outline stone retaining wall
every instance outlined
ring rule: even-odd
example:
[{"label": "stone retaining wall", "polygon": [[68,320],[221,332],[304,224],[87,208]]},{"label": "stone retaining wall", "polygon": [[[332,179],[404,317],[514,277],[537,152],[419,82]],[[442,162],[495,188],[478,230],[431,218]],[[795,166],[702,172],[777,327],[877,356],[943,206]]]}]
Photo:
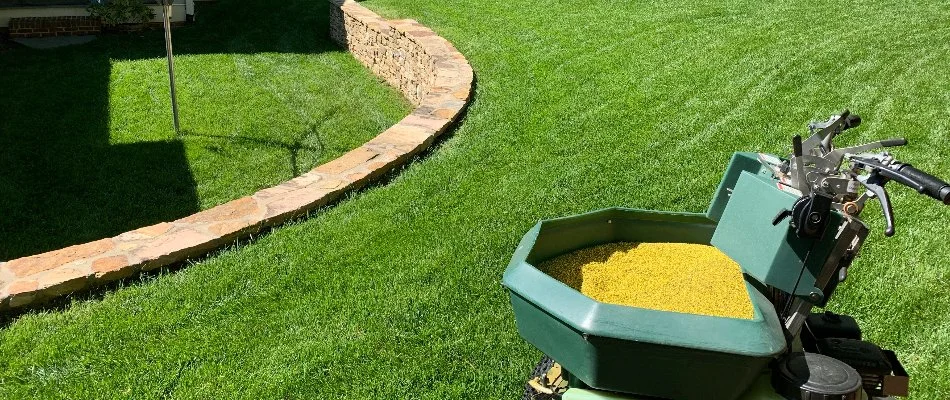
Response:
[{"label": "stone retaining wall", "polygon": [[433,59],[416,41],[424,31],[431,32],[412,20],[386,21],[366,10],[354,10],[346,14],[339,8],[334,8],[331,12],[330,34],[332,39],[350,50],[354,57],[393,86],[401,90],[414,105],[419,105],[428,88],[432,84],[434,66]]},{"label": "stone retaining wall", "polygon": [[342,43],[374,72],[398,88],[417,106],[411,114],[363,145],[294,179],[256,193],[172,222],[165,222],[124,233],[114,237],[0,263],[0,311],[22,307],[202,255],[214,249],[229,245],[237,239],[303,215],[338,198],[346,192],[360,187],[390,171],[425,149],[457,120],[470,99],[474,75],[467,61],[449,42],[413,20],[387,21],[352,0],[331,0],[335,5],[333,13],[333,38]]}]

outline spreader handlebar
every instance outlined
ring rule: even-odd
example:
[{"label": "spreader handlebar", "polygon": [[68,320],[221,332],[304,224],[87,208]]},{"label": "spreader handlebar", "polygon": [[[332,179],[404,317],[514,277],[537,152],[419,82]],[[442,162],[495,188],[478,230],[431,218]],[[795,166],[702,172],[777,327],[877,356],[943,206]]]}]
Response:
[{"label": "spreader handlebar", "polygon": [[950,205],[950,184],[932,175],[918,169],[908,164],[902,164],[896,170],[902,173],[921,185],[923,190],[919,191],[945,204]]},{"label": "spreader handlebar", "polygon": [[[836,136],[846,130],[861,125],[861,118],[845,109],[840,115],[835,115],[823,122],[813,122],[808,125],[811,135],[803,141],[797,134],[793,139],[793,154],[779,164],[770,165],[774,175],[787,185],[799,191],[802,195],[801,199],[814,198],[816,194],[830,196],[837,208],[852,216],[858,216],[869,199],[877,199],[881,202],[887,225],[885,233],[888,237],[894,233],[894,218],[885,185],[889,182],[896,182],[950,206],[950,183],[895,159],[889,152],[877,149],[905,146],[908,140],[902,138],[891,138],[838,149],[832,143]],[[794,214],[793,210],[788,210],[775,218]],[[842,164],[846,161],[850,162],[847,167]],[[862,193],[861,188],[867,189]]]}]

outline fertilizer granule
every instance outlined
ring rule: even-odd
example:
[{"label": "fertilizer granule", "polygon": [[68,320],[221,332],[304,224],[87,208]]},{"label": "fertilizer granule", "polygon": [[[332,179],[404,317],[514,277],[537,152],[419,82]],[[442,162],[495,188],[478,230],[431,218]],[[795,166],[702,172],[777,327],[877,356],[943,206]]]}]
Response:
[{"label": "fertilizer granule", "polygon": [[657,310],[732,318],[753,319],[753,309],[740,268],[733,260],[714,247],[706,245],[681,243],[640,243],[618,242],[582,249],[553,258],[540,264],[539,268],[549,275],[599,302]]}]

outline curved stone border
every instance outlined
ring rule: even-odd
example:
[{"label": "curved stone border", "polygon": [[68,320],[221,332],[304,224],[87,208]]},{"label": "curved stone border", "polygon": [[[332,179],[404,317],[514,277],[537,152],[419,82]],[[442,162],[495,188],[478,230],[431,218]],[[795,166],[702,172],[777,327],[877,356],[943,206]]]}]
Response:
[{"label": "curved stone border", "polygon": [[0,311],[21,307],[199,256],[232,243],[236,239],[284,222],[326,204],[384,174],[426,148],[457,119],[470,99],[474,75],[466,59],[447,41],[413,20],[388,21],[351,0],[329,0],[337,7],[331,7],[331,37],[349,49],[355,57],[402,92],[417,108],[409,115],[365,144],[292,180],[172,222],[165,222],[124,233],[114,237],[0,263]]}]

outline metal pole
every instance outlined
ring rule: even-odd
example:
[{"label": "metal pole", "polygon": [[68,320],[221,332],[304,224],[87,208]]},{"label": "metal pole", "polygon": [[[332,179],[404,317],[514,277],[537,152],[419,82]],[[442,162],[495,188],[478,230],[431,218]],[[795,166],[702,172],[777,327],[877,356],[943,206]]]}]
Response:
[{"label": "metal pole", "polygon": [[169,75],[170,94],[174,121],[174,126],[176,133],[180,133],[179,121],[174,68],[170,20],[172,4],[175,0],[161,0],[163,13],[167,59]]}]

